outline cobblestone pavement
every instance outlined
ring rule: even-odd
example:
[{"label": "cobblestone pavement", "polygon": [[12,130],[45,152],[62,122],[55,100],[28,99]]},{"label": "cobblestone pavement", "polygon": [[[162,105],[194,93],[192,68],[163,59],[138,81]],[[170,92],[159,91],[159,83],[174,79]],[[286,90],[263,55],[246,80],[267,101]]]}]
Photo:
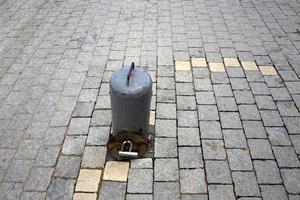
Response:
[{"label": "cobblestone pavement", "polygon": [[[300,54],[300,3],[296,0],[103,0],[0,0],[0,199],[51,199],[151,200],[177,199],[188,200],[229,200],[233,199],[248,200],[300,200]],[[126,162],[109,161],[105,146],[109,136],[111,123],[108,81],[112,72],[123,64],[128,65],[132,60],[144,67],[151,73],[154,84],[151,118],[151,131],[155,133],[154,145],[143,159]]]}]

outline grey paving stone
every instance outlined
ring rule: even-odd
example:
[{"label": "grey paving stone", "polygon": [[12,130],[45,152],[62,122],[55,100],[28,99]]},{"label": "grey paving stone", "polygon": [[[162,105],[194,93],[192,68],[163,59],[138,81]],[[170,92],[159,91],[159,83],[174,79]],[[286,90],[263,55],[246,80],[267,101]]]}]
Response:
[{"label": "grey paving stone", "polygon": [[267,136],[263,125],[261,121],[243,121],[243,125],[246,137],[249,138],[267,138]]},{"label": "grey paving stone", "polygon": [[209,70],[206,68],[193,68],[193,77],[196,79],[205,79],[209,78]]},{"label": "grey paving stone", "polygon": [[217,102],[218,110],[221,111],[238,111],[238,109],[235,99],[232,97],[219,97],[217,98]]},{"label": "grey paving stone", "polygon": [[233,93],[231,88],[229,84],[214,84],[213,86],[214,92],[216,97],[229,97],[233,96]]},{"label": "grey paving stone", "polygon": [[261,119],[257,108],[255,105],[240,105],[238,106],[242,121],[243,120],[259,120]]},{"label": "grey paving stone", "polygon": [[70,122],[70,124],[68,128],[67,134],[70,135],[87,135],[90,123],[90,118],[72,118]]},{"label": "grey paving stone", "polygon": [[286,88],[282,87],[284,88],[270,88],[270,92],[274,100],[277,101],[292,100],[292,99],[289,93]]},{"label": "grey paving stone", "polygon": [[[111,107],[110,96],[98,96],[95,107],[95,109],[111,109]],[[93,109],[92,107],[91,112]],[[93,102],[92,105],[94,105]],[[90,114],[89,116],[91,116]],[[76,111],[76,108],[75,109]]]},{"label": "grey paving stone", "polygon": [[231,85],[233,90],[249,90],[250,88],[246,79],[244,78],[230,78]]},{"label": "grey paving stone", "polygon": [[179,183],[177,182],[154,182],[154,199],[157,200],[166,200],[170,199],[179,200],[180,198],[180,194]]},{"label": "grey paving stone", "polygon": [[199,120],[219,120],[218,109],[217,111],[217,106],[213,105],[198,105],[198,114]]},{"label": "grey paving stone", "polygon": [[153,199],[153,195],[151,194],[127,194],[126,196],[126,200],[151,200]]},{"label": "grey paving stone", "polygon": [[36,166],[49,167],[54,167],[58,158],[61,147],[59,146],[42,146],[40,149],[36,158],[35,164]]},{"label": "grey paving stone", "polygon": [[153,160],[150,158],[138,158],[140,159],[135,159],[131,160],[131,168],[146,169],[148,168],[151,169],[153,168]]},{"label": "grey paving stone", "polygon": [[3,199],[19,199],[21,195],[22,191],[22,187],[23,185],[22,183],[6,182],[2,182],[0,186],[0,198]]},{"label": "grey paving stone", "polygon": [[177,181],[179,180],[178,165],[178,160],[174,158],[170,158],[172,159],[155,159],[154,168],[154,180],[157,181]]},{"label": "grey paving stone", "polygon": [[183,194],[181,197],[182,200],[208,200],[208,199],[207,195],[202,195],[192,194],[188,195],[190,194]]},{"label": "grey paving stone", "polygon": [[220,116],[222,128],[242,128],[242,126],[239,114],[236,112],[220,112]]},{"label": "grey paving stone", "polygon": [[277,161],[279,167],[299,167],[300,165],[299,159],[298,158],[293,147],[273,147],[274,154]]},{"label": "grey paving stone", "polygon": [[8,169],[5,177],[4,180],[14,182],[24,182],[26,181],[29,174],[33,165],[34,160],[13,160],[10,165]]},{"label": "grey paving stone", "polygon": [[226,155],[224,145],[222,140],[202,140],[203,155],[205,160],[212,159],[224,160],[226,159]]},{"label": "grey paving stone", "polygon": [[252,91],[234,91],[234,94],[237,104],[254,104],[255,102],[255,100],[252,93],[250,92]]},{"label": "grey paving stone", "polygon": [[98,93],[98,89],[82,89],[79,96],[78,101],[81,102],[96,102],[97,95]]},{"label": "grey paving stone", "polygon": [[0,149],[0,158],[1,156],[0,163],[0,179],[1,181],[3,177],[14,155],[15,151],[14,149]]},{"label": "grey paving stone", "polygon": [[200,126],[201,138],[210,139],[222,139],[222,133],[220,125],[221,124],[217,121],[200,121]]},{"label": "grey paving stone", "polygon": [[19,159],[35,159],[35,158],[37,154],[41,144],[41,140],[36,140],[26,139],[25,141],[20,144],[19,148],[16,154],[16,158]]},{"label": "grey paving stone", "polygon": [[275,161],[269,160],[262,161],[260,160],[254,160],[253,162],[257,177],[257,180],[259,184],[278,184],[282,183],[282,181],[280,177],[279,170]]},{"label": "grey paving stone", "polygon": [[296,200],[300,198],[300,195],[289,195],[289,200]]},{"label": "grey paving stone", "polygon": [[270,94],[270,92],[266,84],[264,83],[250,83],[250,87],[252,91],[253,94],[256,95],[266,95]]},{"label": "grey paving stone", "polygon": [[253,169],[251,160],[249,150],[245,149],[227,149],[227,153],[229,164],[231,170],[251,170]]},{"label": "grey paving stone", "polygon": [[88,137],[86,143],[88,145],[106,145],[109,138],[110,130],[110,128],[108,127],[90,127]]},{"label": "grey paving stone", "polygon": [[178,145],[181,146],[200,146],[200,142],[199,129],[197,128],[178,128]]},{"label": "grey paving stone", "polygon": [[155,151],[154,156],[157,157],[177,157],[177,142],[176,138],[156,138],[154,148],[155,146]]},{"label": "grey paving stone", "polygon": [[262,193],[262,195],[263,199],[270,200],[287,200],[288,198],[285,189],[282,185],[262,185],[260,186]]},{"label": "grey paving stone", "polygon": [[209,185],[208,188],[209,195],[209,199],[214,200],[220,200],[224,199],[229,200],[234,200],[235,198],[233,190],[233,186],[231,185]]},{"label": "grey paving stone", "polygon": [[38,191],[46,191],[50,183],[54,168],[33,168],[25,184],[24,188],[25,190]]},{"label": "grey paving stone", "polygon": [[109,110],[95,110],[93,113],[92,119],[91,121],[91,125],[94,126],[109,126],[111,123],[111,111]]},{"label": "grey paving stone", "polygon": [[160,89],[158,90],[157,91],[157,102],[162,103],[175,103],[176,100],[175,95],[175,90],[164,90]]},{"label": "grey paving stone", "polygon": [[[127,192],[132,193],[152,193],[153,191],[152,184],[153,186],[153,170],[151,169],[130,169],[129,172],[128,179],[128,183]],[[143,179],[139,178],[142,177],[143,177]]]},{"label": "grey paving stone", "polygon": [[50,124],[50,126],[56,127],[63,126],[67,126],[69,123],[71,116],[71,112],[69,111],[54,111]]},{"label": "grey paving stone", "polygon": [[87,137],[85,136],[66,136],[62,149],[62,153],[65,155],[82,155],[83,153],[84,147],[86,140]]},{"label": "grey paving stone", "polygon": [[265,126],[283,126],[283,122],[278,112],[279,111],[267,110],[261,110],[260,112],[263,122]]},{"label": "grey paving stone", "polygon": [[61,145],[63,142],[66,130],[66,128],[64,127],[52,127],[47,130],[47,131],[44,138],[43,139],[43,145]]},{"label": "grey paving stone", "polygon": [[211,76],[212,83],[217,84],[225,84],[229,83],[229,80],[227,74],[223,72],[215,72],[210,74]]},{"label": "grey paving stone", "polygon": [[227,161],[205,161],[205,167],[206,171],[207,181],[209,184],[214,183],[224,184],[228,183],[232,183],[229,167]]},{"label": "grey paving stone", "polygon": [[186,82],[191,82],[193,81],[192,72],[190,71],[176,71],[175,74],[175,81],[178,82],[183,82],[188,83]]},{"label": "grey paving stone", "polygon": [[273,146],[287,146],[291,145],[291,142],[288,134],[286,129],[283,127],[267,127],[266,130],[270,141]]},{"label": "grey paving stone", "polygon": [[212,90],[212,86],[211,81],[210,79],[194,79],[194,84],[196,92],[197,91],[210,91]]},{"label": "grey paving stone", "polygon": [[283,120],[290,135],[291,134],[299,134],[300,132],[300,117],[283,117]]},{"label": "grey paving stone", "polygon": [[33,199],[38,200],[44,200],[46,196],[46,193],[44,192],[23,192],[20,198],[22,200],[29,200]]},{"label": "grey paving stone", "polygon": [[83,155],[81,165],[81,167],[86,168],[99,168],[104,167],[106,156],[106,147],[102,146],[86,146]]},{"label": "grey paving stone", "polygon": [[268,140],[262,139],[248,139],[248,144],[249,146],[252,159],[274,159],[274,158],[270,144]]},{"label": "grey paving stone", "polygon": [[260,196],[260,192],[256,179],[254,172],[232,172],[233,181],[235,185],[235,191],[237,196]]},{"label": "grey paving stone", "polygon": [[300,86],[300,82],[298,81],[296,82],[285,82],[287,88],[291,94],[299,94],[300,92],[300,88],[299,90]]},{"label": "grey paving stone", "polygon": [[194,87],[192,83],[176,83],[176,94],[179,95],[194,95]]},{"label": "grey paving stone", "polygon": [[281,116],[298,116],[300,115],[299,112],[296,107],[293,101],[278,101],[277,104],[278,109]]},{"label": "grey paving stone", "polygon": [[281,172],[282,177],[284,185],[288,193],[292,193],[294,194],[299,193],[300,189],[299,181],[300,171],[297,167],[297,169],[282,169]]},{"label": "grey paving stone", "polygon": [[157,119],[155,123],[155,132],[156,136],[167,137],[176,137],[176,120],[165,120]]},{"label": "grey paving stone", "polygon": [[78,175],[80,166],[81,158],[78,156],[60,156],[55,169],[54,175],[55,177],[70,178],[76,178]]},{"label": "grey paving stone", "polygon": [[291,135],[290,137],[295,150],[297,154],[300,154],[300,135]]},{"label": "grey paving stone", "polygon": [[202,152],[200,147],[180,147],[178,148],[179,158],[179,167],[182,168],[203,168],[203,163]]},{"label": "grey paving stone", "polygon": [[176,104],[157,103],[157,112],[156,110],[157,117],[158,119],[162,118],[163,119],[176,119]]},{"label": "grey paving stone", "polygon": [[195,97],[193,96],[177,96],[177,109],[180,110],[196,110],[196,104]]},{"label": "grey paving stone", "polygon": [[196,92],[196,96],[197,104],[216,104],[215,97],[214,98],[214,93],[212,92]]},{"label": "grey paving stone", "polygon": [[59,199],[64,200],[71,200],[73,196],[73,192],[75,183],[76,182],[75,180],[65,179],[57,178],[59,179],[53,179],[50,185],[46,198],[48,200],[56,199],[55,200]]},{"label": "grey paving stone", "polygon": [[238,130],[231,129],[227,130],[223,130],[223,134],[225,143],[225,147],[228,148],[247,148],[247,144],[244,132],[242,131],[244,130]]},{"label": "grey paving stone", "polygon": [[191,194],[198,193],[207,193],[207,188],[205,180],[204,170],[202,169],[192,169],[190,170],[180,170],[180,179],[181,193]]},{"label": "grey paving stone", "polygon": [[[233,78],[241,78],[245,77],[245,75],[242,68],[237,67],[233,67],[231,68],[226,68],[226,69],[228,76],[228,77]],[[228,49],[224,50],[227,52],[228,52]],[[225,56],[228,57],[230,56]]]},{"label": "grey paving stone", "polygon": [[123,200],[125,199],[126,189],[126,183],[122,182],[102,181],[99,192],[99,196],[98,199],[105,200],[109,200],[114,199],[119,200]]},{"label": "grey paving stone", "polygon": [[256,95],[255,98],[257,106],[260,109],[272,110],[276,109],[276,105],[274,101],[271,96],[264,95],[260,96],[262,95]]},{"label": "grey paving stone", "polygon": [[177,114],[177,122],[179,127],[198,127],[197,111],[178,111]]},{"label": "grey paving stone", "polygon": [[175,89],[175,81],[173,77],[157,77],[157,89]]}]

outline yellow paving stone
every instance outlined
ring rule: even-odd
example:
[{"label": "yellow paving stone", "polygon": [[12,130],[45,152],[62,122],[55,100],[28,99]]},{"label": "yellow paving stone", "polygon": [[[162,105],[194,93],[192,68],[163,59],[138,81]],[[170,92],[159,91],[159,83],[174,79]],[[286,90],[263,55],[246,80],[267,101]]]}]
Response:
[{"label": "yellow paving stone", "polygon": [[178,70],[191,70],[190,63],[189,61],[175,61],[175,69]]},{"label": "yellow paving stone", "polygon": [[155,111],[150,111],[149,125],[155,125]]},{"label": "yellow paving stone", "polygon": [[255,62],[244,61],[240,62],[242,63],[242,68],[243,66],[244,70],[248,71],[252,70],[250,71],[257,71],[258,69],[258,68]]},{"label": "yellow paving stone", "polygon": [[209,67],[211,72],[224,72],[225,71],[224,64],[222,63],[209,63]]},{"label": "yellow paving stone", "polygon": [[239,67],[240,65],[240,64],[237,58],[224,58],[224,62],[226,67]]},{"label": "yellow paving stone", "polygon": [[105,167],[104,172],[103,180],[120,181],[126,182],[127,180],[128,173],[129,167],[129,162],[128,162],[111,161],[107,162]]},{"label": "yellow paving stone", "polygon": [[73,197],[73,200],[96,200],[97,198],[97,194],[95,193],[75,193]]},{"label": "yellow paving stone", "polygon": [[79,175],[76,186],[75,191],[86,192],[97,192],[99,183],[101,178],[101,170],[91,169],[81,169]]},{"label": "yellow paving stone", "polygon": [[259,68],[262,74],[268,76],[268,75],[272,76],[273,75],[277,75],[277,73],[274,67],[272,66],[259,66]]},{"label": "yellow paving stone", "polygon": [[192,63],[192,67],[207,67],[207,62],[205,58],[191,58]]}]

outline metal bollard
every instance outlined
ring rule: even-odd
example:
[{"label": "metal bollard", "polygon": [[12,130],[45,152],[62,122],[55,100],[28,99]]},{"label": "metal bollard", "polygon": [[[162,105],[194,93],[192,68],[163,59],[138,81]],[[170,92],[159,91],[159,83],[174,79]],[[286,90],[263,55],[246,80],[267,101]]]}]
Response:
[{"label": "metal bollard", "polygon": [[107,144],[107,151],[112,155],[121,159],[127,159],[139,157],[147,151],[149,142],[148,139],[149,133],[148,133],[150,110],[152,91],[152,81],[150,76],[143,68],[137,67],[136,68],[133,62],[130,67],[123,67],[112,74],[110,81],[110,95],[112,115],[112,135]]}]

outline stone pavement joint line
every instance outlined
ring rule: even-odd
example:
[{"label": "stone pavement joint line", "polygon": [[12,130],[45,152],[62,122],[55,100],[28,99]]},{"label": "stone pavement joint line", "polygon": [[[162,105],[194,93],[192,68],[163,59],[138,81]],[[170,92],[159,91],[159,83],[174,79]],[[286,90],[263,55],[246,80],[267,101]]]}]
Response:
[{"label": "stone pavement joint line", "polygon": [[[177,199],[185,200],[189,199],[210,200],[226,199],[257,200],[300,200],[300,52],[299,21],[300,3],[295,0],[285,1],[259,1],[245,0],[241,1],[175,0],[134,0],[68,1],[24,0],[6,1],[0,0],[0,195],[0,199],[94,200]],[[123,65],[128,65],[133,61],[148,71],[153,81],[153,94],[149,124],[151,133],[155,133],[148,151],[143,158],[126,162],[116,161],[107,154],[106,145],[111,133],[111,109],[109,93],[109,78],[114,71]]]}]

